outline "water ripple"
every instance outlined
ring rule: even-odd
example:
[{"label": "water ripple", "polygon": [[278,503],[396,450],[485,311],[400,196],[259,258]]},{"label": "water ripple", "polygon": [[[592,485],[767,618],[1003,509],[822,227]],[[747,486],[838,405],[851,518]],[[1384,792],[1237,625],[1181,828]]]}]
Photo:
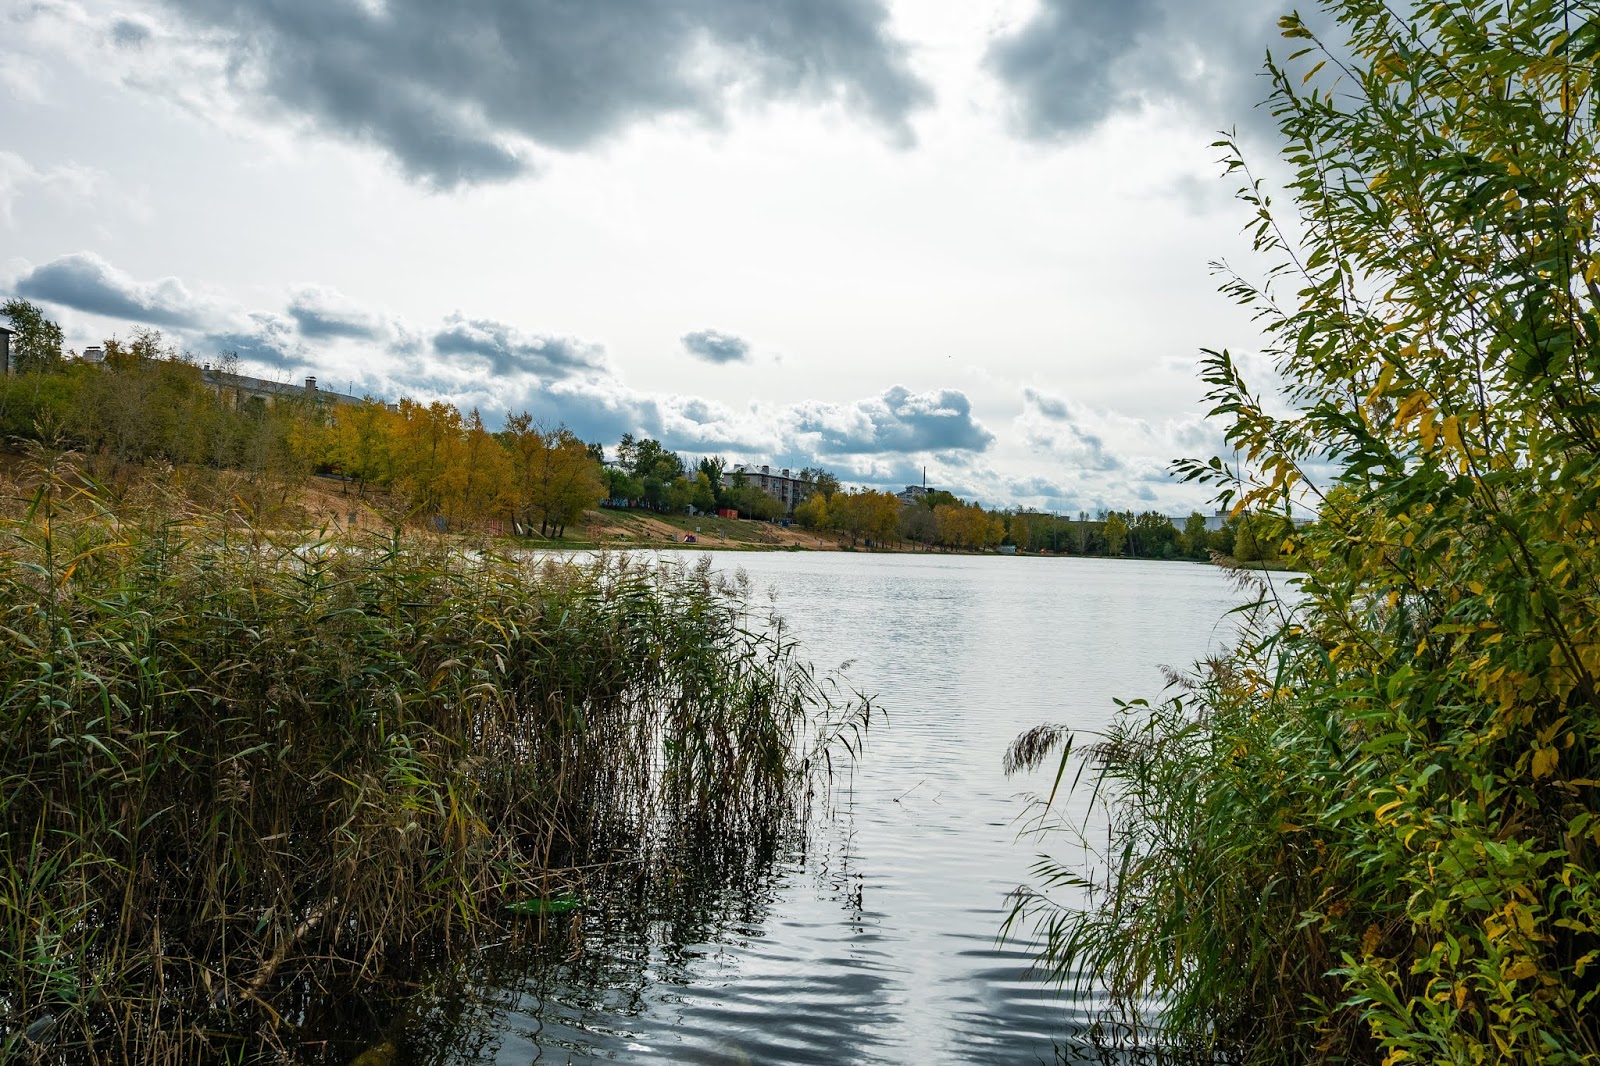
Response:
[{"label": "water ripple", "polygon": [[1000,758],[1014,735],[1043,721],[1064,721],[1092,730],[1109,720],[1112,698],[1158,694],[1160,664],[1184,665],[1214,650],[1231,632],[1222,618],[1237,598],[1220,573],[1208,567],[1093,560],[772,554],[722,557],[717,565],[745,568],[757,588],[776,588],[778,607],[818,664],[853,660],[852,683],[878,696],[890,715],[887,727],[873,726],[865,761],[835,788],[836,819],[821,825],[803,860],[781,869],[744,911],[751,918],[673,945],[670,923],[586,929],[584,962],[506,981],[519,989],[476,1024],[481,1037],[469,1044],[411,1042],[406,1057],[421,1062],[657,1062],[709,1064],[1044,1063],[1056,1061],[1056,1044],[1095,1004],[1070,1004],[1037,977],[1027,943],[998,944],[1008,891],[1027,881],[1039,844],[1017,838],[1022,793],[1041,781],[1005,779]]}]

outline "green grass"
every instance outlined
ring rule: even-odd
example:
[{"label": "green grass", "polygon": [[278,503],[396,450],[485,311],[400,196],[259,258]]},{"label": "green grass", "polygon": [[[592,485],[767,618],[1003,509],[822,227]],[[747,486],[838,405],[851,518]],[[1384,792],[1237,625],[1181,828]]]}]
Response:
[{"label": "green grass", "polygon": [[721,583],[707,567],[646,566],[615,557],[584,565],[526,561],[405,535],[341,537],[263,531],[239,514],[186,514],[149,487],[115,514],[60,475],[0,516],[0,1027],[0,1057],[61,1053],[91,1061],[204,1061],[281,1041],[295,996],[383,973],[420,951],[458,951],[517,921],[516,904],[582,895],[594,863],[624,852],[670,872],[674,843],[688,835],[737,850],[796,823],[811,780],[840,744],[851,751],[871,712],[866,703],[834,704],[830,680],[814,676],[780,626],[748,611],[744,590]]}]

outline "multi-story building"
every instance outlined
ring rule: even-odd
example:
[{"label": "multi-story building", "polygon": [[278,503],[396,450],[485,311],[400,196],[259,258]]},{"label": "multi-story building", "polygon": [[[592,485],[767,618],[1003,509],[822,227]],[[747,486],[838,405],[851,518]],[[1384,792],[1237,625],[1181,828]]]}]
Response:
[{"label": "multi-story building", "polygon": [[791,474],[787,467],[775,474],[767,464],[756,468],[749,468],[741,465],[721,475],[724,487],[734,487],[742,477],[744,484],[761,489],[782,503],[786,512],[791,511],[811,493],[813,485],[809,478]]},{"label": "multi-story building", "polygon": [[258,378],[230,372],[205,364],[202,368],[202,379],[215,390],[220,397],[229,397],[236,403],[258,398],[269,404],[288,398],[305,399],[335,405],[352,405],[364,402],[362,397],[319,388],[315,377],[307,377],[303,385]]}]

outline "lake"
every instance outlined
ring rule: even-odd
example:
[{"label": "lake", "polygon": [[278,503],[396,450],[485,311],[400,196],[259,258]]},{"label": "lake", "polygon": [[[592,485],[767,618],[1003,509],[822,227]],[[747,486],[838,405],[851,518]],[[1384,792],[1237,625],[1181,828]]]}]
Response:
[{"label": "lake", "polygon": [[1002,771],[1002,754],[1015,735],[1043,721],[1099,729],[1114,712],[1113,698],[1157,697],[1162,689],[1160,665],[1184,666],[1226,644],[1235,628],[1226,613],[1242,599],[1222,571],[1205,565],[1092,559],[831,553],[709,553],[720,571],[745,570],[759,596],[770,591],[811,660],[824,669],[849,661],[853,686],[875,695],[889,718],[872,726],[866,755],[834,788],[807,841],[782,850],[769,867],[712,890],[695,917],[646,913],[622,921],[593,916],[565,956],[505,962],[462,975],[483,994],[470,1002],[441,992],[397,1040],[405,1062],[567,1063],[657,1061],[675,1063],[1049,1063],[1075,1016],[1031,971],[1028,943],[997,945],[1010,891],[1025,881],[1042,843],[1017,837],[1027,791],[1047,787],[1054,767],[1009,780]]}]

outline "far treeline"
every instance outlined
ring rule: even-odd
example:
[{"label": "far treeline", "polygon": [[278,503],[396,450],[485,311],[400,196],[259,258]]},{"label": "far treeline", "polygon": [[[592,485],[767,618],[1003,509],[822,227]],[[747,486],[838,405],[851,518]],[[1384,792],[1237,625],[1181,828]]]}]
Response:
[{"label": "far treeline", "polygon": [[[584,441],[564,426],[543,427],[527,412],[507,416],[502,430],[488,430],[480,414],[444,402],[342,403],[287,385],[269,400],[237,388],[236,360],[226,353],[209,374],[154,330],[137,330],[128,341],[107,340],[100,363],[63,356],[61,330],[30,302],[14,299],[0,308],[13,329],[13,374],[0,379],[0,439],[65,444],[85,453],[90,477],[113,486],[147,463],[240,474],[251,505],[259,509],[290,504],[306,476],[338,476],[359,499],[378,492],[408,515],[462,529],[487,527],[548,538],[562,538],[586,511],[605,505],[680,514],[732,511],[748,519],[778,520],[787,514],[781,501],[714,456],[688,460],[654,440],[624,436],[615,448],[617,464],[607,466],[602,444]],[[942,490],[926,493],[909,506],[892,493],[862,488],[846,491],[834,473],[807,467],[798,477],[811,487],[789,517],[802,528],[836,536],[853,547],[921,547],[972,551],[1012,545],[1021,551],[1092,556],[1206,560],[1217,554],[1245,561],[1275,561],[1292,529],[1280,519],[1233,519],[1217,530],[1207,530],[1205,517],[1192,513],[1181,529],[1162,513],[1104,512],[1067,517],[1031,512],[988,511]]]}]

